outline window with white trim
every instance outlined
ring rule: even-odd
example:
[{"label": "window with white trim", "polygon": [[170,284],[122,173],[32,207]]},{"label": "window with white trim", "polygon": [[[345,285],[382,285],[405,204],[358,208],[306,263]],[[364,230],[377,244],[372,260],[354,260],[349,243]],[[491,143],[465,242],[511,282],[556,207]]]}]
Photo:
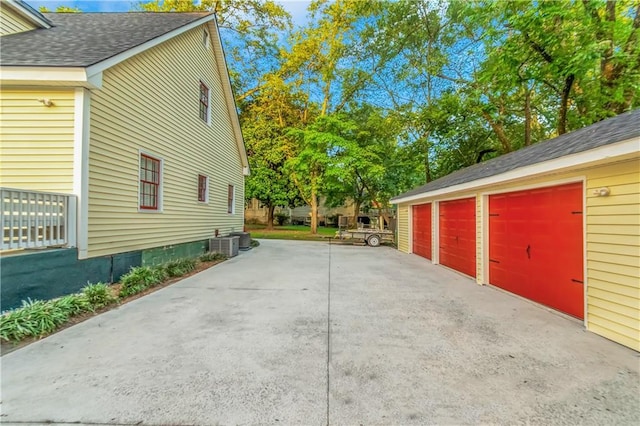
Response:
[{"label": "window with white trim", "polygon": [[144,153],[140,153],[139,174],[139,206],[140,210],[149,211],[159,211],[161,204],[161,183],[162,175],[161,170],[162,168],[161,159],[149,155]]},{"label": "window with white trim", "polygon": [[230,215],[234,213],[234,207],[235,189],[234,185],[228,185],[228,206],[227,211]]},{"label": "window with white trim", "polygon": [[209,191],[209,177],[205,175],[200,175],[199,173],[198,178],[198,201],[204,203],[208,203],[209,199],[208,193]]},{"label": "window with white trim", "polygon": [[199,115],[202,120],[208,124],[209,122],[209,117],[210,95],[210,91],[207,85],[200,81],[200,85],[199,108]]}]

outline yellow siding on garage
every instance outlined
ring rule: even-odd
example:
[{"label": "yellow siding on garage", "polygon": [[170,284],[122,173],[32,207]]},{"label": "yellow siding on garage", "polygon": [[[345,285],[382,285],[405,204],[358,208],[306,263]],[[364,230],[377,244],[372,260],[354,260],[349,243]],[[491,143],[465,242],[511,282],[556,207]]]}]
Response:
[{"label": "yellow siding on garage", "polygon": [[[591,169],[587,175],[586,201],[587,287],[587,328],[610,339],[640,351],[640,160],[635,159],[630,161]],[[611,194],[602,198],[593,194],[594,190],[604,187],[609,188]]]},{"label": "yellow siding on garage", "polygon": [[[526,188],[551,185],[585,179],[586,265],[587,307],[585,322],[589,330],[636,350],[640,351],[640,160],[636,154],[633,158],[624,158],[619,161],[603,160],[600,164],[542,176],[526,177],[511,182],[476,188],[475,192],[477,199],[477,274],[479,283],[485,283],[483,256],[489,255],[482,250],[485,245],[484,219],[483,194],[514,191]],[[427,197],[398,206],[398,235],[406,235],[409,228],[408,216],[401,214],[414,204],[469,196],[469,191],[465,190],[434,197]],[[593,191],[606,186],[612,193],[605,197],[594,196]],[[398,248],[402,251],[409,252],[407,247],[399,243]],[[438,245],[434,240],[434,248]]]},{"label": "yellow siding on garage", "polygon": [[[203,27],[198,27],[103,72],[103,89],[92,91],[89,181],[89,257],[187,242],[208,238],[218,229],[221,234],[243,230],[244,181],[241,162],[211,45],[206,48],[202,41]],[[161,213],[138,212],[138,196],[139,150],[161,158],[163,162],[163,208]],[[199,118],[199,92],[201,79],[210,88],[211,126]],[[209,204],[197,202],[198,174],[209,175]],[[227,214],[227,192],[229,183],[235,186],[235,214]]]},{"label": "yellow siding on garage", "polygon": [[479,284],[483,284],[483,277],[484,265],[483,256],[484,252],[483,245],[483,228],[482,221],[483,215],[484,201],[482,195],[478,194],[476,197],[476,266],[476,282]]},{"label": "yellow siding on garage", "polygon": [[[15,89],[4,87],[0,91],[0,186],[19,189],[71,193],[73,189],[74,133],[74,91],[65,89]],[[55,105],[47,107],[37,100],[48,97]]]},{"label": "yellow siding on garage", "polygon": [[33,24],[18,14],[9,7],[4,4],[0,8],[0,36],[32,30],[38,28]]},{"label": "yellow siding on garage", "polygon": [[410,253],[409,244],[409,207],[406,205],[398,207],[398,227],[397,231],[398,237],[398,249],[406,253]]}]

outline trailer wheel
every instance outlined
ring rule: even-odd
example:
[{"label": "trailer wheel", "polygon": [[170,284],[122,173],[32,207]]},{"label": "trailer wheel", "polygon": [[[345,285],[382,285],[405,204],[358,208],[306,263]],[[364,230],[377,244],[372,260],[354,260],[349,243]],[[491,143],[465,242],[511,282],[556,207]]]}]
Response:
[{"label": "trailer wheel", "polygon": [[380,238],[379,236],[374,234],[374,235],[369,236],[367,240],[368,245],[372,247],[376,247],[380,245]]}]

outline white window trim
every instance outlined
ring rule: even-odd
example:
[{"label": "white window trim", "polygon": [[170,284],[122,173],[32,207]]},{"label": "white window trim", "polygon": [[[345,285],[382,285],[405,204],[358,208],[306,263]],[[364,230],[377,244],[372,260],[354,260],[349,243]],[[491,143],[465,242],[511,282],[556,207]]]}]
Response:
[{"label": "white window trim", "polygon": [[[231,208],[231,212],[228,211],[228,205],[227,208],[227,214],[230,215],[234,215],[236,212],[236,206],[235,208],[236,200],[236,185],[229,183],[228,186],[231,186],[233,190],[232,193],[232,199]],[[228,197],[228,193],[227,191],[227,195]],[[227,190],[228,192],[228,187]]]},{"label": "white window trim", "polygon": [[209,204],[210,200],[209,192],[210,188],[210,177],[206,174],[202,173],[198,173],[197,183],[198,187],[198,192],[197,197],[199,197],[199,178],[200,176],[204,176],[206,180],[205,183],[205,200],[201,202],[198,198],[197,200],[199,204]]},{"label": "white window trim", "polygon": [[[204,84],[207,89],[207,108],[206,121],[205,123],[209,126],[211,126],[211,112],[212,108],[211,99],[211,86],[204,78],[200,78],[199,80],[199,84]],[[198,103],[200,102],[200,97],[198,97]],[[203,121],[200,117],[198,118],[202,121]],[[200,105],[198,104],[198,109]]]},{"label": "white window trim", "polygon": [[[138,184],[137,195],[137,211],[140,213],[150,214],[154,214],[163,213],[164,172],[164,161],[163,157],[149,151],[138,149],[138,156],[137,179]],[[143,154],[153,158],[159,160],[160,164],[160,178],[158,198],[158,207],[156,210],[148,209],[144,209],[140,208],[141,201],[140,198],[140,179],[141,157]]]}]

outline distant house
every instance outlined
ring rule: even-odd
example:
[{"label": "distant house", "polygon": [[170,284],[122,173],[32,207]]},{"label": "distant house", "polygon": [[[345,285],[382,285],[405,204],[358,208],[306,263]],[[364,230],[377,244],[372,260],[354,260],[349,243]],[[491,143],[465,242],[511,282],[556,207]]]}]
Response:
[{"label": "distant house", "polygon": [[[13,285],[32,297],[49,297],[93,281],[117,279],[132,266],[158,263],[172,257],[194,255],[206,249],[209,236],[243,230],[244,177],[250,172],[215,16],[210,13],[101,13],[41,14],[20,1],[1,0],[0,19],[0,79],[1,167],[3,251],[16,254],[2,256],[2,307],[18,295],[11,293]],[[28,249],[58,246],[59,250],[34,251]],[[37,278],[29,275],[28,271],[39,271]]]},{"label": "distant house", "polygon": [[478,284],[491,284],[584,321],[587,329],[640,352],[640,110],[635,110],[561,136],[461,170],[400,195],[392,200],[398,207],[398,250],[421,256],[474,278]]},{"label": "distant house", "polygon": [[[339,207],[331,207],[327,206],[324,199],[321,199],[319,204],[318,213],[319,222],[322,224],[337,226],[337,216],[344,216],[353,217],[353,203],[349,201],[344,203],[344,205]],[[307,205],[295,207],[296,208],[280,207],[275,207],[275,213],[286,215],[291,223],[296,224],[310,224],[311,214],[311,208]],[[268,217],[268,209],[264,206],[256,199],[251,199],[245,207],[245,220],[249,223],[257,223],[266,224]]]}]

